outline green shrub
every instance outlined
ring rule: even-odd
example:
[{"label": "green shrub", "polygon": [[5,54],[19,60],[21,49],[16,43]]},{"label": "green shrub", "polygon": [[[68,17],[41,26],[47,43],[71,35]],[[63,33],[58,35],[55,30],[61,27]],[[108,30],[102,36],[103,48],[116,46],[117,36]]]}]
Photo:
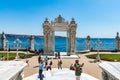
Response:
[{"label": "green shrub", "polygon": [[[102,60],[111,61],[115,61],[113,60],[119,61],[120,59],[120,54],[100,54],[100,59]],[[89,54],[91,55],[86,55],[86,57],[93,59],[95,59],[97,55],[98,54]]]},{"label": "green shrub", "polygon": [[[2,56],[6,57],[6,61],[7,59],[7,55],[8,57],[9,60],[14,60],[16,56],[16,53],[7,53],[9,54],[5,53],[0,53],[0,59]],[[33,56],[30,54],[18,53],[18,54],[21,59],[30,58]]]}]

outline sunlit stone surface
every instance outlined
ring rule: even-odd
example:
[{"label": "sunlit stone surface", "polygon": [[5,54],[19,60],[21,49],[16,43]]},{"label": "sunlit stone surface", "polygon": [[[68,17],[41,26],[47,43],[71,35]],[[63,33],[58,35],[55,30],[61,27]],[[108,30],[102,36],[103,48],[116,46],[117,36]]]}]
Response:
[{"label": "sunlit stone surface", "polygon": [[[62,69],[58,70],[57,68],[53,68],[55,69],[52,69],[52,71],[48,70],[50,71],[44,71],[44,73],[43,73],[45,77],[44,80],[75,80],[76,79],[75,74],[75,72],[66,68],[64,68],[61,70]],[[96,78],[84,73],[82,73],[81,78],[80,80],[99,80],[97,79]],[[33,75],[23,79],[24,80],[39,80],[38,75],[39,74],[35,74]]]},{"label": "sunlit stone surface", "polygon": [[120,62],[103,62],[99,64],[99,65],[103,72],[102,73],[103,80],[120,80]]},{"label": "sunlit stone surface", "polygon": [[24,68],[27,64],[21,61],[0,61],[0,80],[22,80],[23,76],[23,70]]}]

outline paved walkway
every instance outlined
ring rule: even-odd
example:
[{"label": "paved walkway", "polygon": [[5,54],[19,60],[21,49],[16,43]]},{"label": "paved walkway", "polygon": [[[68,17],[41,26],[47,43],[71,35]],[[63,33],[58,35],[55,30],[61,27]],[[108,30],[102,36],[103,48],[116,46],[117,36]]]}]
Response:
[{"label": "paved walkway", "polygon": [[102,76],[101,73],[102,71],[98,65],[100,62],[98,62],[94,63],[94,59],[89,59],[84,55],[91,54],[93,53],[86,53],[88,54],[83,54],[79,55],[81,56],[81,60],[80,58],[81,62],[84,62],[85,64],[83,68],[84,73],[86,73],[99,79],[100,80],[102,80]]},{"label": "paved walkway", "polygon": [[[43,72],[44,76],[44,80],[75,80],[76,79],[75,72],[72,70],[67,69],[69,68],[63,68],[62,70],[60,69],[58,70],[57,68],[53,68],[50,72],[50,70],[46,71]],[[80,80],[99,80],[85,73],[82,73],[80,77]],[[22,79],[25,80],[39,80],[38,76],[38,72],[37,74],[35,74],[26,78]]]},{"label": "paved walkway", "polygon": [[[84,54],[80,54],[80,59],[79,57],[80,63],[85,63],[83,68],[83,72],[97,78],[100,80],[102,80],[101,71],[101,70],[98,65],[99,63],[100,62],[95,63],[94,64],[93,59],[89,59],[85,57],[87,56],[84,55],[91,54],[93,53],[86,53]],[[24,71],[25,71],[24,74],[25,72],[25,77],[27,77],[34,74],[38,73],[38,65],[39,65],[37,61],[38,61],[37,58],[38,60],[38,56],[35,56],[29,59],[29,66],[26,67]],[[76,59],[75,58],[71,59],[73,58],[66,58],[68,59],[64,58],[66,59],[62,58],[63,63],[62,66],[64,68],[69,68],[69,67],[72,63],[73,65]],[[58,60],[56,59],[52,59],[53,63],[52,68],[57,68],[57,64]],[[23,61],[25,61],[24,59]]]}]

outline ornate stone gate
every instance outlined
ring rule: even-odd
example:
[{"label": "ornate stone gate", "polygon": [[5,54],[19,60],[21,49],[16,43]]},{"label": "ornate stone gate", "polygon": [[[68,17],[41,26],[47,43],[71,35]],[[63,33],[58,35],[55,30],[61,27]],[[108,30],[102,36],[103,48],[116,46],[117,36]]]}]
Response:
[{"label": "ornate stone gate", "polygon": [[55,51],[54,44],[55,41],[54,40],[55,34],[54,36],[55,31],[66,31],[67,33],[67,39],[66,37],[67,41],[67,55],[74,54],[75,54],[75,50],[77,50],[75,48],[76,44],[75,46],[76,35],[76,31],[77,25],[75,21],[74,22],[74,18],[73,17],[70,23],[69,23],[66,21],[65,20],[60,14],[54,21],[50,21],[52,22],[50,23],[47,18],[45,20],[43,24],[44,39],[44,54],[49,55],[53,55]]}]

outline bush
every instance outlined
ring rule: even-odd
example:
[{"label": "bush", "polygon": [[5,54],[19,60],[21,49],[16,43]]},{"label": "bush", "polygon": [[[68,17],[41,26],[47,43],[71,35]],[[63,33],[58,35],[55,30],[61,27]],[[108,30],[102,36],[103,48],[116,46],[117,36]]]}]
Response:
[{"label": "bush", "polygon": [[112,58],[102,58],[102,60],[109,61],[114,61],[114,59]]},{"label": "bush", "polygon": [[[110,61],[118,61],[119,63],[120,59],[120,54],[100,54],[100,56],[101,60]],[[95,59],[97,55],[98,54],[91,54],[86,56],[86,57],[93,59]]]},{"label": "bush", "polygon": [[16,58],[14,57],[9,57],[9,60],[14,60]]},{"label": "bush", "polygon": [[[18,53],[18,54],[21,59],[30,58],[33,56],[30,54]],[[8,56],[9,61],[10,60],[14,60],[16,56],[16,53],[9,53]],[[0,59],[3,55],[5,58],[6,61],[7,59],[7,53],[0,53]]]}]

